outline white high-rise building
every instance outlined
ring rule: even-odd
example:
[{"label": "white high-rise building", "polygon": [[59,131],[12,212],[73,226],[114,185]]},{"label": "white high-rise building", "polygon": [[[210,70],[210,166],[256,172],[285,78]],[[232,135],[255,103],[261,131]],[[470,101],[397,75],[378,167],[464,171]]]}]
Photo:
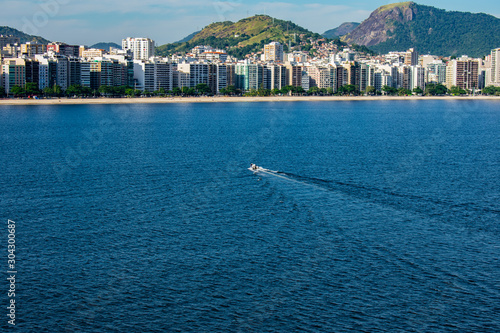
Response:
[{"label": "white high-rise building", "polygon": [[411,83],[410,90],[412,90],[418,87],[419,88],[423,90],[425,89],[425,68],[419,65],[417,66],[412,66],[411,69]]},{"label": "white high-rise building", "polygon": [[179,72],[189,73],[190,82],[188,87],[193,88],[197,87],[195,86],[203,83],[205,84],[209,84],[209,68],[208,64],[204,63],[179,63],[177,67]]},{"label": "white high-rise building", "polygon": [[134,68],[134,74],[135,88],[139,90],[152,92],[155,91],[155,66],[154,62],[152,62],[141,60],[134,60],[133,64]]},{"label": "white high-rise building", "polygon": [[55,84],[59,86],[65,91],[69,86],[70,71],[69,60],[67,56],[56,54],[58,53],[49,52],[48,54],[42,55],[35,55],[35,59],[39,62],[39,89],[44,89],[44,88],[53,86]]},{"label": "white high-rise building", "polygon": [[122,50],[129,50],[132,52],[134,60],[147,60],[151,57],[154,57],[155,53],[155,42],[148,38],[132,38],[128,37],[122,40]]},{"label": "white high-rise building", "polygon": [[492,85],[493,85],[492,76],[491,78],[492,72],[492,68],[485,68],[484,71],[484,77],[485,87]]},{"label": "white high-rise building", "polygon": [[379,90],[377,84],[375,86],[377,90],[382,91],[383,86],[394,87],[395,83],[394,85],[393,78],[394,78],[391,74],[386,72],[387,71],[382,71],[381,77],[380,88]]},{"label": "white high-rise building", "polygon": [[139,60],[134,60],[133,63],[135,87],[140,90],[146,90],[150,92],[157,91],[163,88],[165,91],[169,91],[173,89],[173,74],[172,63],[170,63],[164,59],[154,58],[149,61]]},{"label": "white high-rise building", "polygon": [[499,86],[500,86],[500,48],[496,48],[498,49],[493,49],[491,52],[491,76],[490,80],[494,85]]}]

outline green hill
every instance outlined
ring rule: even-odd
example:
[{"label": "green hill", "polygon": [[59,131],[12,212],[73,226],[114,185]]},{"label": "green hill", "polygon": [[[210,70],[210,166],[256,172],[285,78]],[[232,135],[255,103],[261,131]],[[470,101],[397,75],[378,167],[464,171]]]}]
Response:
[{"label": "green hill", "polygon": [[367,46],[371,49],[381,53],[386,53],[390,51],[404,51],[413,46],[420,53],[427,53],[445,56],[466,54],[475,57],[480,57],[489,53],[493,49],[500,46],[500,19],[483,13],[475,14],[466,12],[448,11],[429,6],[420,5],[413,2],[404,2],[383,6],[377,9],[353,31],[341,39],[346,42]]},{"label": "green hill", "polygon": [[294,46],[301,41],[306,41],[309,37],[322,38],[320,34],[314,33],[295,24],[290,21],[285,21],[277,19],[264,15],[258,15],[252,17],[243,19],[235,23],[229,21],[214,23],[209,25],[195,35],[193,38],[186,42],[162,45],[157,48],[157,54],[162,55],[166,55],[178,52],[186,52],[198,45],[209,45],[216,48],[221,48],[227,50],[228,54],[241,58],[250,53],[261,51],[264,45],[273,41],[277,41],[287,45],[290,40]]},{"label": "green hill", "polygon": [[111,47],[119,49],[121,49],[122,46],[116,43],[112,42],[99,42],[101,43],[97,43],[91,46],[90,47],[90,48],[101,49],[108,51],[109,51]]},{"label": "green hill", "polygon": [[44,44],[46,44],[50,43],[50,41],[42,37],[38,36],[29,35],[23,32],[13,28],[6,26],[0,26],[0,35],[11,35],[16,37],[20,37],[21,43],[32,42],[32,41],[37,42]]}]

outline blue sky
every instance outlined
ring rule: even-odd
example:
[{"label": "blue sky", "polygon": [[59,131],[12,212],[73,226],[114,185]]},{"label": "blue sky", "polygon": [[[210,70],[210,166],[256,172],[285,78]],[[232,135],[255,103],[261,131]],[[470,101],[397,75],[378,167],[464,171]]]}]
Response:
[{"label": "blue sky", "polygon": [[[195,31],[199,30],[210,23],[227,20],[235,21],[256,14],[265,14],[278,18],[292,21],[312,31],[320,33],[336,27],[344,22],[351,21],[360,22],[368,17],[371,12],[380,6],[391,3],[391,1],[358,1],[314,0],[305,4],[297,0],[263,1],[251,2],[240,0],[223,1],[201,0],[111,0],[104,1],[90,0],[2,0],[2,10],[0,14],[0,25],[7,25],[31,34],[40,35],[50,40],[89,45],[102,41],[120,42],[123,37],[149,37],[155,40],[158,45],[176,41]],[[484,0],[479,2],[442,0],[415,2],[449,10],[488,13],[500,18],[500,6],[496,0]]]}]

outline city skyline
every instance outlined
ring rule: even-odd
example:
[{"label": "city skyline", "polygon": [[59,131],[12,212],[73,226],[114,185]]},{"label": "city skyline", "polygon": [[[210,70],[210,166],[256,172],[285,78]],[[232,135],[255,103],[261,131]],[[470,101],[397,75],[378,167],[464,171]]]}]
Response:
[{"label": "city skyline", "polygon": [[[53,41],[62,41],[70,43],[91,45],[98,42],[114,42],[119,44],[124,36],[136,37],[141,36],[154,39],[158,45],[174,42],[193,32],[200,30],[210,23],[228,20],[235,21],[257,14],[266,14],[280,19],[289,20],[314,32],[320,33],[336,27],[346,21],[363,22],[377,7],[394,2],[380,1],[373,2],[359,1],[346,5],[338,1],[324,1],[320,0],[304,5],[296,1],[270,1],[248,4],[240,0],[228,1],[180,1],[176,0],[162,1],[157,0],[133,1],[109,1],[105,4],[92,0],[81,3],[76,3],[69,0],[49,0],[45,1],[23,0],[21,1],[7,1],[4,5],[7,10],[3,10],[0,16],[3,25],[12,27],[30,34],[38,35]],[[496,3],[490,0],[477,4],[463,1],[460,2],[444,0],[438,2],[416,1],[417,3],[447,10],[488,13],[499,18],[500,11]]]},{"label": "city skyline", "polygon": [[231,57],[224,51],[205,46],[197,46],[184,56],[176,55],[167,58],[155,57],[154,41],[147,38],[127,38],[122,40],[122,49],[113,49],[109,52],[61,43],[45,45],[35,44],[36,48],[31,48],[30,44],[23,44],[19,47],[4,47],[4,51],[12,53],[2,61],[0,86],[3,88],[0,95],[11,94],[16,95],[28,93],[35,95],[41,91],[45,94],[90,94],[97,91],[106,94],[112,91],[134,96],[138,90],[146,95],[170,92],[175,95],[182,93],[193,94],[199,89],[203,93],[221,94],[225,95],[230,87],[249,94],[278,94],[293,88],[298,92],[306,92],[328,94],[383,94],[422,94],[429,85],[428,94],[437,95],[437,86],[442,86],[440,93],[465,94],[469,91],[493,86],[500,86],[498,79],[498,49],[493,49],[485,59],[462,56],[457,59],[444,59],[431,55],[420,56],[413,47],[404,52],[391,52],[373,57],[347,48],[340,48],[332,42],[326,43],[313,42],[318,57],[310,57],[310,53],[297,50],[284,54],[281,43],[273,42],[263,46],[263,53],[244,60]]}]

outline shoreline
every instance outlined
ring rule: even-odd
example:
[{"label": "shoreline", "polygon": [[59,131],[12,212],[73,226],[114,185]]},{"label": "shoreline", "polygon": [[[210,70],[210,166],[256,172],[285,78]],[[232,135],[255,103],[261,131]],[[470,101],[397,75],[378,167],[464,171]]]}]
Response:
[{"label": "shoreline", "polygon": [[159,104],[182,103],[206,103],[229,102],[237,103],[246,102],[294,102],[303,101],[310,102],[333,101],[380,101],[403,100],[408,101],[431,100],[495,100],[500,101],[500,96],[279,96],[257,97],[237,97],[216,96],[212,97],[157,97],[135,98],[108,98],[104,97],[96,98],[63,98],[41,99],[37,100],[33,99],[0,99],[0,105],[74,105],[97,104]]}]

